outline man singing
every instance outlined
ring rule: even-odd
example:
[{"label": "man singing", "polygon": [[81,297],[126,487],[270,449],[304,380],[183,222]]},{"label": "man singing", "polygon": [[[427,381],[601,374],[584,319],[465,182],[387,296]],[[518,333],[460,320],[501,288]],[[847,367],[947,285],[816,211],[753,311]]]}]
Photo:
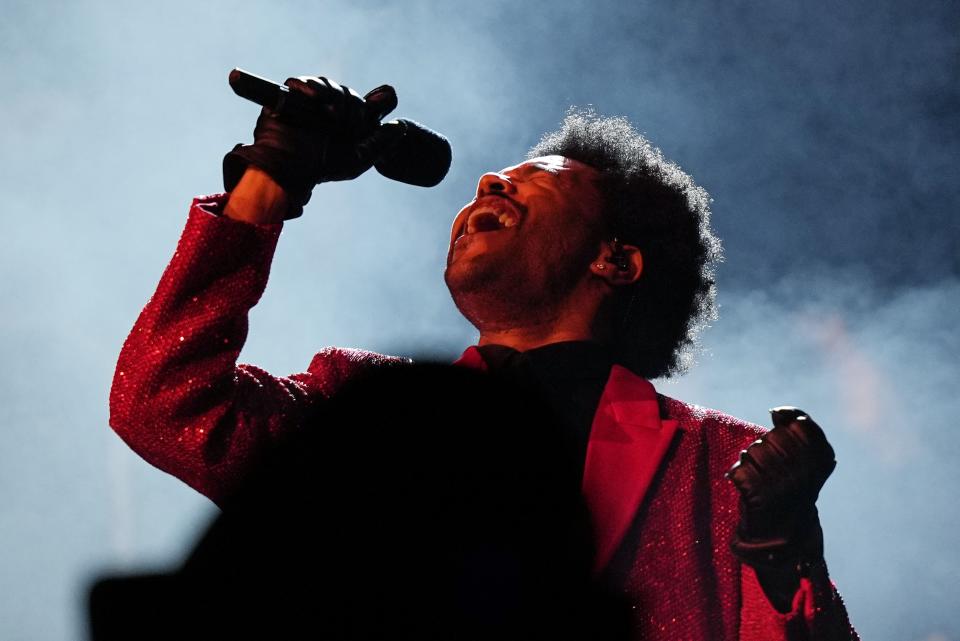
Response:
[{"label": "man singing", "polygon": [[[558,131],[545,136],[522,163],[481,176],[475,196],[454,218],[444,278],[457,308],[479,331],[478,345],[467,348],[456,365],[497,374],[520,384],[553,412],[582,469],[582,490],[593,526],[596,580],[617,589],[632,607],[632,636],[637,639],[757,640],[856,639],[839,595],[828,578],[815,500],[835,464],[833,450],[811,417],[793,407],[773,410],[774,430],[768,431],[729,416],[659,395],[647,380],[684,371],[698,330],[715,314],[713,267],[721,247],[709,226],[709,195],[624,121],[571,111]],[[302,427],[312,411],[362,373],[397,362],[395,358],[352,349],[326,348],[315,355],[306,372],[280,378],[253,366],[235,364],[247,332],[247,314],[262,294],[283,221],[300,215],[317,183],[355,178],[394,149],[402,132],[378,124],[393,104],[380,88],[364,98],[324,78],[288,79],[290,89],[319,102],[330,116],[323,125],[291,124],[265,109],[256,125],[253,144],[234,148],[223,161],[227,193],[194,200],[178,249],[121,351],[111,395],[111,426],[148,462],[176,476],[218,503],[232,493],[264,448]]]}]

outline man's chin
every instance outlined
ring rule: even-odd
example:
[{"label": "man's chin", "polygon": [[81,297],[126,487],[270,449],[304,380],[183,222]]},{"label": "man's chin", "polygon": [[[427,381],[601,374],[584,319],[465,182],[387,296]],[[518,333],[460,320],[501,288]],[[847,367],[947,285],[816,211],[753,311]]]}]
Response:
[{"label": "man's chin", "polygon": [[452,255],[445,269],[444,278],[451,292],[456,289],[471,290],[495,280],[503,274],[505,264],[494,255],[489,253],[455,252]]},{"label": "man's chin", "polygon": [[460,260],[448,264],[444,272],[444,280],[452,297],[456,301],[459,295],[465,295],[483,288],[484,284],[490,281],[489,277],[474,265],[465,264],[470,261]]},{"label": "man's chin", "polygon": [[448,266],[444,274],[444,279],[455,305],[467,319],[473,322],[478,315],[484,316],[490,307],[498,307],[500,298],[509,297],[510,288],[501,270],[477,263],[482,261],[457,261]]}]

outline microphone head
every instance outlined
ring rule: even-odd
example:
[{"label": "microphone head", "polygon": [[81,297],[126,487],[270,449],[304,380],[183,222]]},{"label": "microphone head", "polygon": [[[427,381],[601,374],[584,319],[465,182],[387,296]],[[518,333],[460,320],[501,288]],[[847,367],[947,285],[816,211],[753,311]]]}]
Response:
[{"label": "microphone head", "polygon": [[397,119],[383,124],[384,127],[403,127],[404,135],[395,146],[375,163],[375,167],[380,174],[388,178],[409,184],[425,187],[432,187],[440,183],[448,172],[452,157],[451,145],[444,136],[414,121],[406,119]]}]

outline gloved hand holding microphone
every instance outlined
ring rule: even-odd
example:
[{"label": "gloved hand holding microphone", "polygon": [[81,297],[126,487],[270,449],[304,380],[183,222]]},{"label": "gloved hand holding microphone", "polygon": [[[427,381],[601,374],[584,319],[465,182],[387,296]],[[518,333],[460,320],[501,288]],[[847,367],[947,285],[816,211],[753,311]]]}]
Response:
[{"label": "gloved hand holding microphone", "polygon": [[232,193],[250,166],[262,171],[283,190],[287,205],[281,218],[288,219],[301,215],[303,206],[309,201],[313,187],[322,182],[354,179],[373,166],[384,176],[415,185],[432,186],[440,182],[450,165],[450,145],[444,137],[413,121],[401,119],[383,123],[382,119],[397,106],[396,92],[388,85],[380,86],[361,97],[351,89],[323,77],[303,76],[289,79],[282,86],[235,68],[230,75],[230,83],[236,93],[263,106],[254,131],[253,145],[238,144],[223,158],[224,188]]}]

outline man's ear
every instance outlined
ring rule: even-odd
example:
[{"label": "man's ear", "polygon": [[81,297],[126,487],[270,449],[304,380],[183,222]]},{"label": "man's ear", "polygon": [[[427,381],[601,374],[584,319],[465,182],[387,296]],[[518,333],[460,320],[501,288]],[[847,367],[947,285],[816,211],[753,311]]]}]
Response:
[{"label": "man's ear", "polygon": [[590,268],[591,272],[613,286],[621,286],[635,283],[641,276],[643,269],[643,259],[641,251],[636,246],[620,243],[615,240],[611,242],[605,242],[598,257],[591,264]]}]

